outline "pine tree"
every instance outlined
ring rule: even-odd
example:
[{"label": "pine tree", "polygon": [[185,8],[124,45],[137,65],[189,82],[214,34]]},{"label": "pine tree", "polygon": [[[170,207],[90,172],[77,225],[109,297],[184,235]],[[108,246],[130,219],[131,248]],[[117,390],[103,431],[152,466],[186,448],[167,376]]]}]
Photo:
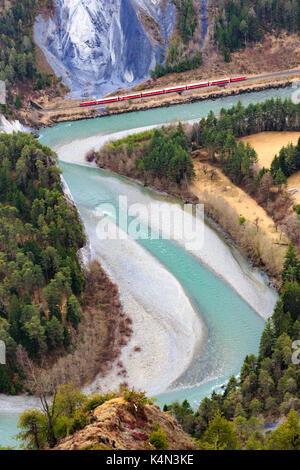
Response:
[{"label": "pine tree", "polygon": [[287,281],[292,282],[296,281],[300,282],[300,261],[298,257],[297,253],[293,244],[289,244],[289,246],[286,254],[283,268],[282,277],[283,282]]}]

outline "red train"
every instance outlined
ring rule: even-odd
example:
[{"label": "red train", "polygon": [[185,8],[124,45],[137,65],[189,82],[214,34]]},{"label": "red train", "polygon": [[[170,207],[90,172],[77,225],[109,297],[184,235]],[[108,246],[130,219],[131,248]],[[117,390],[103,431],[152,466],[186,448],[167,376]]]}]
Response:
[{"label": "red train", "polygon": [[99,100],[92,101],[81,103],[80,104],[81,107],[88,106],[92,106],[105,104],[136,99],[143,98],[160,95],[174,93],[180,93],[184,91],[213,86],[227,85],[228,84],[237,82],[247,80],[247,76],[238,76],[240,77],[229,78],[211,81],[195,83],[187,85],[182,85],[164,89],[156,90],[144,91],[140,93],[135,93],[127,95],[104,98]]}]

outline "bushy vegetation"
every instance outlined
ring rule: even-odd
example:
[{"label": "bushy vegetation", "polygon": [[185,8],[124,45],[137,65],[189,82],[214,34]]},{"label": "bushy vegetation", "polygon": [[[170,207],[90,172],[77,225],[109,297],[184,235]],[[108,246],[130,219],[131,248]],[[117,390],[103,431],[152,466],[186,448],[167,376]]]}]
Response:
[{"label": "bushy vegetation", "polygon": [[151,183],[156,179],[164,181],[166,185],[184,186],[190,181],[194,174],[192,159],[189,153],[189,144],[182,125],[180,123],[176,128],[162,129],[157,129],[132,136],[107,144],[96,156],[97,161],[100,166],[104,168],[109,168],[132,177],[137,177],[143,180],[147,183]]},{"label": "bushy vegetation", "polygon": [[92,395],[85,403],[85,409],[89,412],[91,412],[106,402],[116,397],[116,393],[109,393],[104,395],[96,394]]},{"label": "bushy vegetation", "polygon": [[300,4],[299,0],[272,0],[268,1],[260,0],[254,2],[250,0],[219,0],[215,3],[218,10],[218,16],[216,22],[216,38],[220,46],[224,53],[225,60],[230,62],[230,53],[247,46],[250,42],[257,42],[261,40],[265,32],[273,30],[279,31],[284,30],[295,33],[300,31]]},{"label": "bushy vegetation", "polygon": [[167,53],[166,61],[165,65],[157,63],[154,70],[150,70],[150,74],[151,78],[159,78],[167,74],[172,73],[181,73],[187,71],[192,70],[201,66],[203,61],[202,55],[200,51],[196,51],[196,53],[190,57],[186,53],[182,59],[180,51],[181,48],[177,41],[173,41],[169,47]]},{"label": "bushy vegetation", "polygon": [[149,441],[157,450],[168,450],[169,446],[167,441],[166,434],[159,424],[154,429],[150,436]]},{"label": "bushy vegetation", "polygon": [[80,297],[84,286],[84,277],[77,256],[77,250],[85,244],[85,238],[76,209],[64,198],[56,156],[50,149],[39,144],[31,135],[20,133],[12,135],[0,134],[0,339],[6,342],[7,358],[7,366],[0,366],[0,393],[15,393],[21,390],[22,373],[16,365],[16,357],[21,351],[37,362],[56,353],[63,353],[70,347],[71,331],[77,329],[81,315]]},{"label": "bushy vegetation", "polygon": [[47,447],[53,448],[59,440],[85,427],[89,422],[89,413],[87,407],[89,404],[89,398],[78,390],[70,383],[60,387],[54,395],[49,403],[44,399],[42,402],[42,410],[34,409],[23,412],[19,421],[18,426],[21,430],[18,437],[24,449],[29,450],[41,450]]},{"label": "bushy vegetation", "polygon": [[[286,257],[282,277],[283,285],[280,297],[272,317],[267,323],[261,338],[260,348],[258,357],[251,355],[246,357],[238,379],[232,375],[223,393],[219,394],[213,391],[211,398],[204,398],[195,414],[188,402],[184,401],[182,405],[175,403],[163,408],[174,416],[187,432],[199,440],[199,448],[204,449],[230,449],[245,448],[250,450],[269,449],[300,449],[299,428],[300,424],[298,413],[300,409],[300,372],[299,367],[292,359],[293,351],[293,341],[300,339],[300,262],[292,245],[290,245]],[[288,415],[287,419],[270,436],[263,434],[265,419],[276,419],[281,415]]]}]

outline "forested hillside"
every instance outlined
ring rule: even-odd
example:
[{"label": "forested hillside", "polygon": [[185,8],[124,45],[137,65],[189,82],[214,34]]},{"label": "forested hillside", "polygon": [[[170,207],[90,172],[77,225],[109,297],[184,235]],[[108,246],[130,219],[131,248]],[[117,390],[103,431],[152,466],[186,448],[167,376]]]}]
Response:
[{"label": "forested hillside", "polygon": [[4,81],[6,85],[7,95],[6,105],[2,105],[2,112],[10,117],[14,117],[14,112],[19,110],[28,99],[27,94],[44,89],[49,90],[53,88],[53,95],[59,95],[62,91],[62,87],[59,80],[51,73],[50,66],[45,70],[37,65],[37,49],[33,39],[33,25],[37,14],[41,11],[46,12],[50,14],[53,4],[53,0],[25,0],[21,1],[15,0],[8,2],[4,0],[0,0],[0,80]]},{"label": "forested hillside", "polygon": [[[177,10],[177,29],[172,38],[166,54],[164,64],[157,64],[154,70],[149,73],[154,78],[158,78],[171,73],[180,73],[195,69],[202,71],[201,65],[205,66],[201,75],[206,76],[208,68],[217,71],[222,61],[220,55],[222,54],[226,63],[231,62],[231,53],[248,49],[256,43],[263,42],[267,35],[275,40],[283,32],[290,34],[300,34],[300,0],[292,0],[211,0],[208,4],[209,27],[205,43],[202,34],[202,23],[206,21],[203,17],[203,12],[199,7],[199,3],[192,0],[174,0]],[[282,50],[283,54],[292,55],[288,45],[286,51]],[[274,55],[274,68],[279,68],[277,63]],[[249,61],[255,63],[255,57],[251,57]],[[234,67],[238,66],[233,59]],[[214,63],[210,62],[213,55]]]},{"label": "forested hillside", "polygon": [[256,1],[250,0],[219,0],[214,4],[217,10],[216,27],[216,38],[220,46],[224,53],[225,60],[230,62],[230,53],[245,47],[250,43],[262,40],[265,32],[285,30],[290,33],[300,32],[300,0],[272,0],[268,1],[260,0]]},{"label": "forested hillside", "polygon": [[[213,392],[210,398],[204,398],[196,412],[192,408],[186,400],[181,404],[177,402],[164,406],[165,417],[160,411],[160,421],[154,420],[149,408],[152,403],[142,392],[124,389],[119,392],[100,395],[85,396],[71,384],[58,388],[47,408],[47,401],[43,400],[43,409],[26,411],[22,414],[19,424],[21,430],[19,438],[26,449],[42,449],[46,447],[54,447],[59,441],[58,450],[106,450],[130,448],[143,450],[192,449],[193,445],[182,432],[178,424],[194,439],[194,445],[201,450],[300,450],[300,424],[299,420],[300,396],[299,347],[292,342],[299,339],[300,331],[300,262],[292,244],[288,249],[282,275],[283,287],[272,318],[268,321],[262,335],[258,355],[250,355],[245,358],[239,377],[232,376],[222,393]],[[267,422],[279,420],[277,429],[272,432],[266,428]],[[176,423],[169,427],[170,416],[176,419]],[[102,432],[99,439],[99,428]],[[182,438],[179,444],[178,437]]]},{"label": "forested hillside", "polygon": [[[195,415],[186,401],[181,406],[177,403],[163,408],[177,418],[185,430],[191,434],[199,440],[200,449],[234,449],[245,448],[249,450],[285,450],[300,449],[298,410],[300,412],[300,372],[298,362],[297,348],[292,342],[300,338],[300,262],[292,245],[290,245],[286,257],[282,276],[283,286],[280,298],[277,304],[272,317],[268,322],[262,335],[258,356],[251,355],[246,357],[238,379],[233,376],[228,383],[223,393],[218,394],[214,392],[210,399],[205,397]],[[272,419],[289,413],[288,421],[282,424],[270,437],[262,432],[265,418]],[[217,434],[221,439],[216,441]]]},{"label": "forested hillside", "polygon": [[54,353],[61,355],[70,348],[72,331],[76,330],[80,321],[81,313],[80,299],[85,281],[77,256],[77,250],[85,244],[85,238],[77,211],[64,197],[55,154],[48,148],[41,146],[31,135],[18,133],[13,135],[0,134],[0,339],[5,342],[7,350],[7,365],[0,368],[0,393],[16,393],[22,389],[22,372],[16,364],[16,356],[21,347],[29,357],[38,363],[47,355],[48,359]]},{"label": "forested hillside", "polygon": [[31,35],[31,29],[39,3],[37,0],[25,0],[21,2],[14,1],[9,9],[6,6],[6,2],[1,2],[0,30],[1,32],[0,41],[1,45],[0,62],[0,79],[6,82],[9,90],[16,80],[25,81],[29,79],[33,79],[36,75],[36,71],[34,55],[34,44]]}]

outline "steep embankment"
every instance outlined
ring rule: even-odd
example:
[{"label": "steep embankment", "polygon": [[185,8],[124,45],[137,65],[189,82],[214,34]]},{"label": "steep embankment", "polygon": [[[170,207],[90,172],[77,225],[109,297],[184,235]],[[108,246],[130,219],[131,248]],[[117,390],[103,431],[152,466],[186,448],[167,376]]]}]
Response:
[{"label": "steep embankment", "polygon": [[173,32],[176,20],[176,11],[172,1],[135,0],[131,2],[127,0],[107,0],[103,2],[95,0],[55,0],[56,7],[53,16],[46,19],[40,14],[37,19],[34,30],[35,43],[40,47],[57,76],[62,76],[64,81],[71,89],[74,95],[82,96],[85,92],[88,95],[95,93],[105,94],[121,86],[127,87],[146,79],[150,68],[155,66],[156,61],[160,61],[168,43],[168,38]]}]

